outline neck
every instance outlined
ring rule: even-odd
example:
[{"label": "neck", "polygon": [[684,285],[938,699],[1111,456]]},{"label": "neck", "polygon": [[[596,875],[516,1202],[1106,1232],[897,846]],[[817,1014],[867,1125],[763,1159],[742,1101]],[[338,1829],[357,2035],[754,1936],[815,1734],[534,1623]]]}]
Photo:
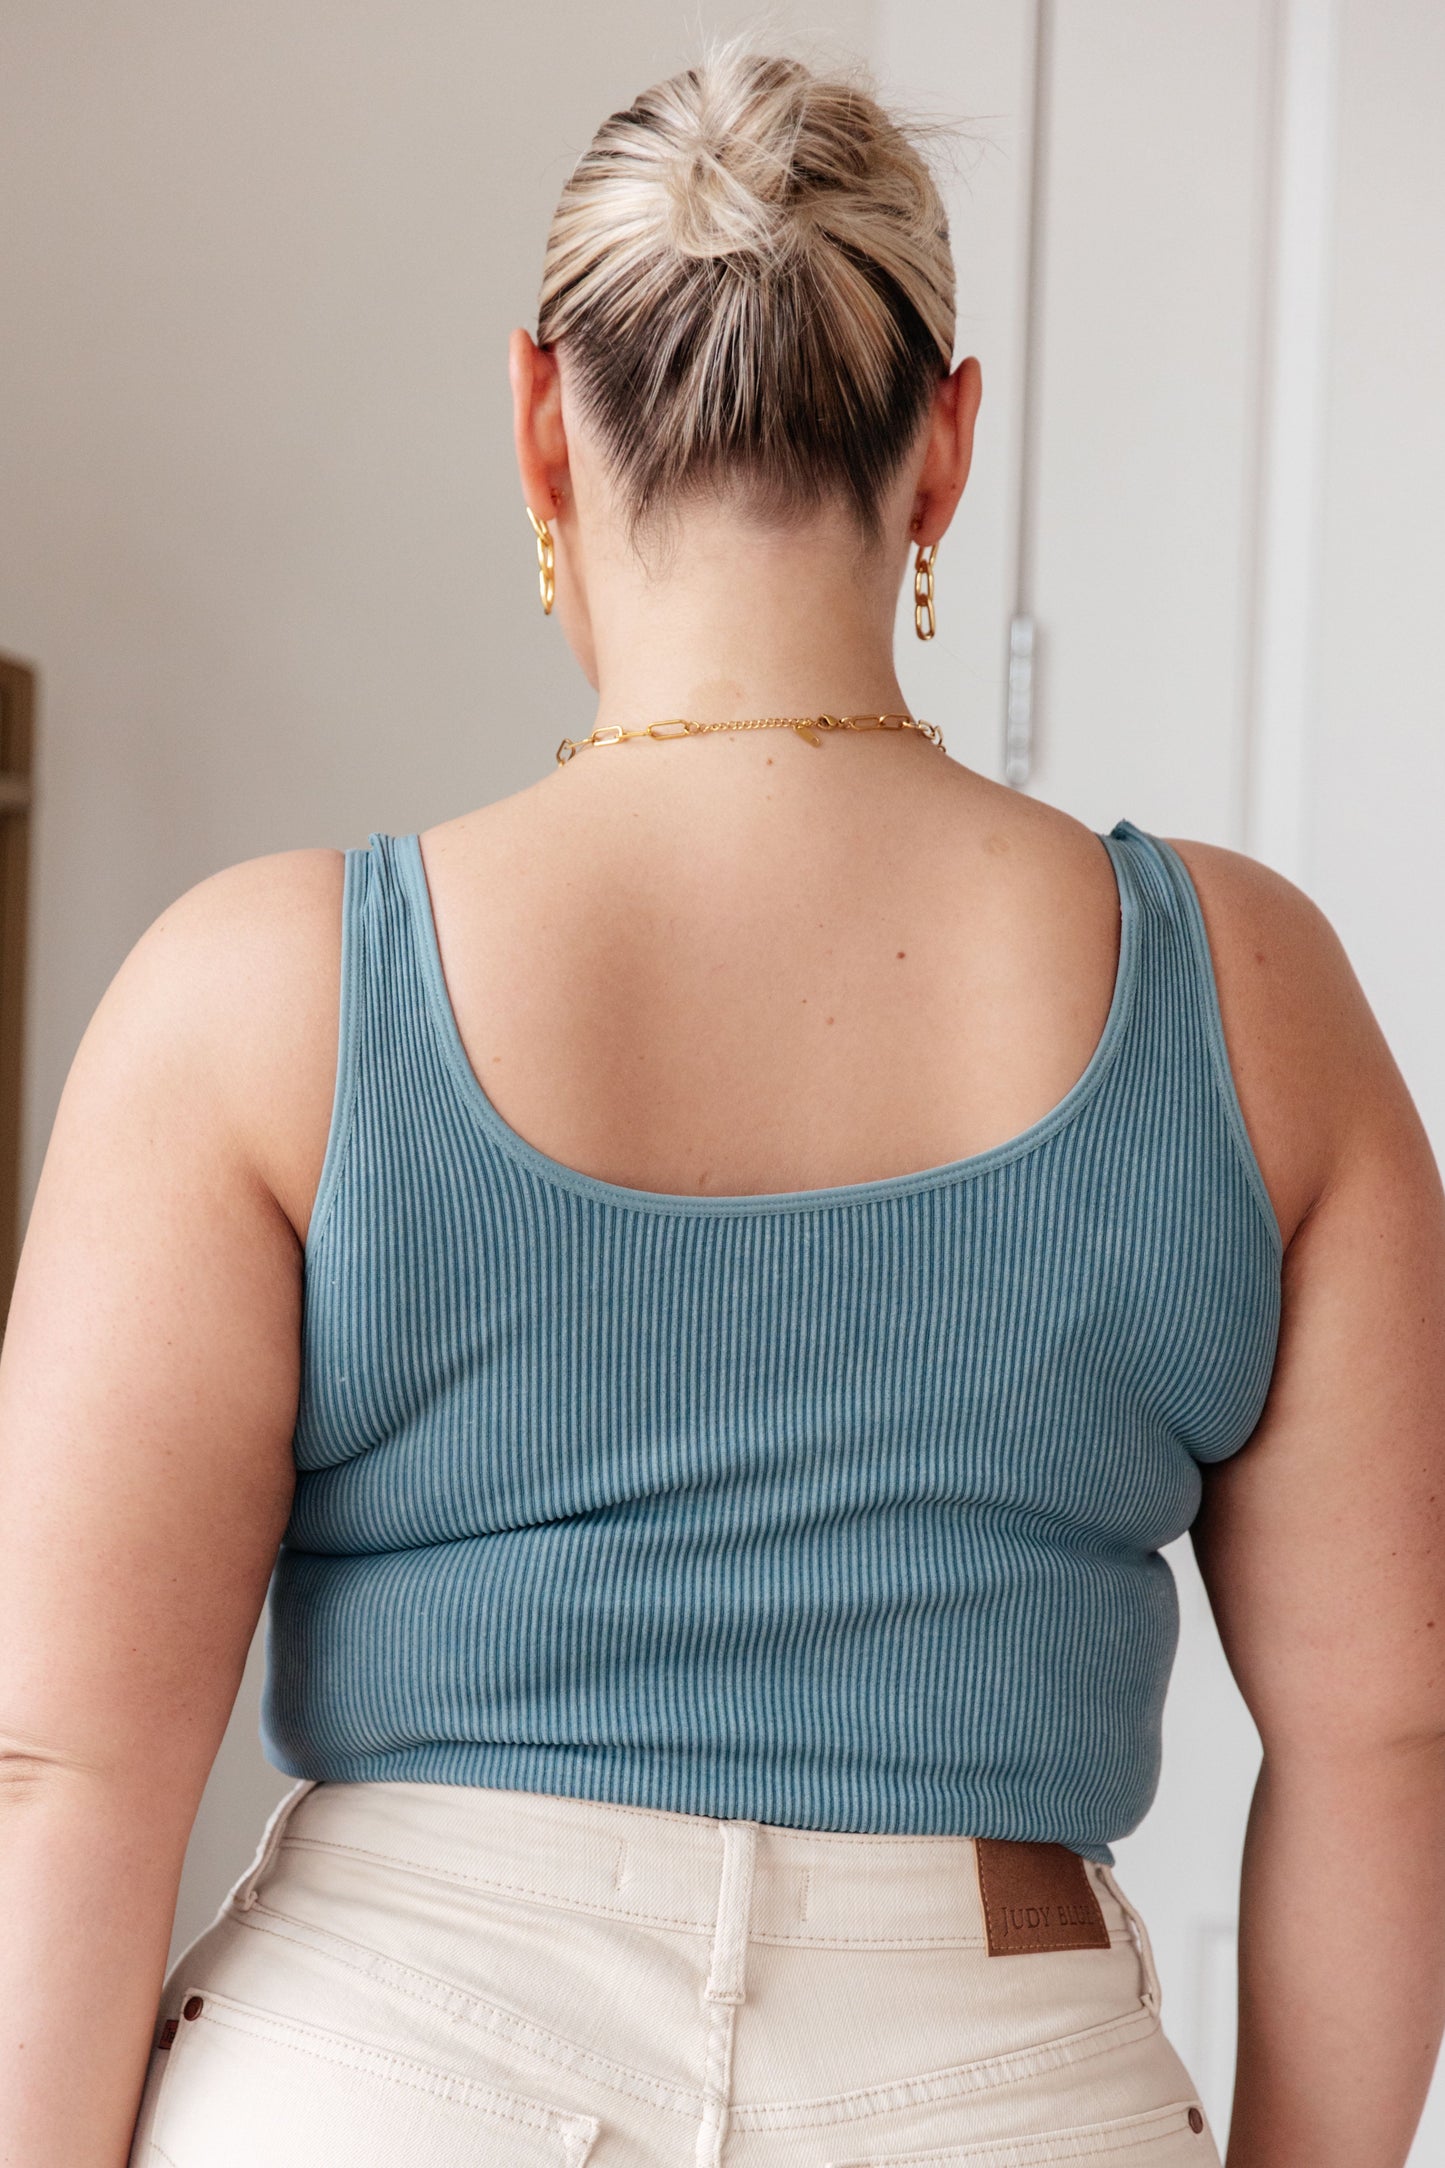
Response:
[{"label": "neck", "polygon": [[850,532],[822,523],[789,534],[753,529],[720,515],[690,517],[662,567],[648,574],[625,547],[607,552],[586,570],[598,694],[597,726],[633,728],[671,716],[707,722],[774,715],[909,712],[893,664],[893,632],[899,571],[877,551],[863,556]]}]

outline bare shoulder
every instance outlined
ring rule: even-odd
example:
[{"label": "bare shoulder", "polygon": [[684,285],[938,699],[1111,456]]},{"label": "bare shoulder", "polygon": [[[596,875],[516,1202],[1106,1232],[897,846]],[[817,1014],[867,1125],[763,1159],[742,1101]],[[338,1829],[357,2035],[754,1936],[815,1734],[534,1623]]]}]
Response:
[{"label": "bare shoulder", "polygon": [[1225,1040],[1245,1118],[1287,1242],[1329,1186],[1347,1154],[1364,1148],[1390,1124],[1413,1117],[1407,1091],[1337,931],[1320,907],[1294,882],[1244,853],[1191,839],[1165,838],[1185,865],[1199,901],[1214,968]]},{"label": "bare shoulder", "polygon": [[162,909],[128,951],[90,1021],[75,1066],[145,1073],[150,1091],[203,1099],[215,1124],[271,1191],[302,1240],[328,1134],[338,1051],[341,905],[345,859],[341,850],[308,846],[233,863],[200,880]]},{"label": "bare shoulder", "polygon": [[210,968],[224,955],[240,972],[304,967],[311,954],[318,925],[339,919],[345,853],[328,847],[307,847],[267,854],[234,863],[201,879],[163,908],[135,943],[122,969],[156,974],[153,984],[187,984],[198,994]]},{"label": "bare shoulder", "polygon": [[1363,997],[1339,937],[1323,911],[1301,888],[1267,865],[1236,850],[1188,839],[1165,838],[1186,866],[1198,897],[1218,977],[1228,980],[1236,1006],[1265,1009],[1306,1026],[1327,1014],[1334,1027],[1363,1019]]}]

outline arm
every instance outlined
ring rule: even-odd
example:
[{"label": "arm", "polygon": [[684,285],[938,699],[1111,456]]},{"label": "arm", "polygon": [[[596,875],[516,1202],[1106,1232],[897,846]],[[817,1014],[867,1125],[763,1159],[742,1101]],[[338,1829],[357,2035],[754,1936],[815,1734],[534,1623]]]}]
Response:
[{"label": "arm", "polygon": [[298,1386],[301,1243],[282,1203],[302,1138],[319,1174],[335,1055],[340,854],[313,851],[251,861],[202,882],[163,913],[127,956],[85,1032],[61,1097],[21,1257],[0,1363],[0,2156],[6,2168],[120,2168],[126,2158],[152,2036],[188,1835],[236,1693],[292,1497],[291,1439]]},{"label": "arm", "polygon": [[1445,2019],[1445,1209],[1438,1170],[1414,1106],[1333,932],[1298,892],[1230,855],[1185,846],[1206,910],[1245,1110],[1288,1233],[1280,1349],[1265,1415],[1245,1451],[1209,1473],[1193,1540],[1227,1655],[1265,1749],[1247,1832],[1241,1892],[1240,2035],[1228,2168],[1402,2168],[1428,2087]]}]

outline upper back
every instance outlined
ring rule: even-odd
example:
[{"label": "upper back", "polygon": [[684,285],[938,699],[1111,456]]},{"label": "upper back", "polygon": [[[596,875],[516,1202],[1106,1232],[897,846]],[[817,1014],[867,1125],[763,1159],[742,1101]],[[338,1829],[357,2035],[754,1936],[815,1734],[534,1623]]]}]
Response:
[{"label": "upper back", "polygon": [[[1200,1469],[1248,1439],[1269,1382],[1278,1319],[1280,1234],[1233,1094],[1197,903],[1180,861],[1124,822],[1098,848],[1116,883],[1117,945],[1107,1012],[1080,1073],[1024,1126],[973,1151],[855,1180],[713,1194],[614,1182],[525,1137],[495,1104],[461,1038],[438,944],[420,837],[377,834],[346,860],[340,1069],[325,1167],[308,1237],[296,1498],[273,1591],[265,1737],[278,1766],[345,1780],[388,1774],[566,1789],[615,1784],[652,1806],[840,1827],[957,1828],[1072,1843],[1100,1857],[1147,1805],[1157,1766],[1157,1718],[1174,1639],[1173,1591],[1157,1550],[1189,1525],[1200,1499]],[[938,1664],[972,1686],[963,1703],[929,1690]]]},{"label": "upper back", "polygon": [[[924,794],[885,797],[876,817],[861,803],[844,822],[740,819],[728,800],[711,827],[662,803],[631,804],[624,788],[565,805],[549,781],[423,833],[420,846],[448,996],[469,1062],[510,1126],[559,1162],[637,1189],[715,1196],[829,1186],[943,1164],[1016,1135],[1061,1099],[1082,1072],[1102,1032],[1117,969],[1120,917],[1115,879],[1097,834],[1055,809],[993,786],[948,762]],[[1208,845],[1176,842],[1202,908],[1230,1065],[1254,1148],[1286,1242],[1325,1186],[1346,1083],[1330,1061],[1339,945],[1307,899],[1260,864]],[[277,909],[258,914],[253,879],[237,898],[286,973],[259,1008],[250,1000],[226,1070],[236,1079],[235,1119],[265,1180],[303,1241],[316,1197],[336,1084],[342,853],[297,851],[224,875],[271,874]],[[283,951],[266,928],[279,922],[289,932]]]},{"label": "upper back", "polygon": [[623,790],[620,772],[572,795],[538,789],[422,834],[422,851],[449,993],[471,1063],[507,1120],[556,1159],[627,1186],[702,1195],[782,1191],[904,1173],[980,1150],[1027,1126],[1069,1089],[1099,1039],[1115,976],[1120,908],[1113,877],[1098,838],[1062,816],[928,776],[821,807],[815,820],[749,779],[706,804]]},{"label": "upper back", "polygon": [[[469,1063],[507,1123],[555,1160],[625,1186],[697,1196],[778,1192],[892,1176],[958,1159],[1014,1137],[1061,1100],[1082,1073],[1103,1031],[1118,968],[1120,916],[1116,879],[1098,835],[1057,810],[986,783],[950,762],[919,791],[893,790],[810,824],[763,800],[743,806],[725,789],[711,819],[652,797],[633,802],[620,779],[569,800],[547,783],[422,833],[420,849],[448,998]],[[1328,1174],[1328,1079],[1321,1078],[1315,1121],[1293,1047],[1318,1027],[1292,948],[1288,885],[1233,853],[1180,843],[1204,913],[1226,1042],[1249,1132],[1287,1238]],[[317,961],[303,1023],[276,1050],[276,1087],[253,1095],[262,1167],[302,1238],[315,1197],[335,1086],[341,858],[298,899],[313,919]]]}]

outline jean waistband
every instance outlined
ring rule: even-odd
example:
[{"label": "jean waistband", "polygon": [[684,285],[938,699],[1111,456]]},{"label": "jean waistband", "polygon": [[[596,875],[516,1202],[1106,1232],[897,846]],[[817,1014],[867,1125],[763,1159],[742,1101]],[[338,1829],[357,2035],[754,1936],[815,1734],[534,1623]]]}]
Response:
[{"label": "jean waistband", "polygon": [[[316,1848],[476,1889],[612,1915],[643,1925],[711,1933],[723,1912],[737,1910],[739,1874],[746,1877],[744,1912],[749,1939],[847,1946],[989,1946],[989,1923],[980,1886],[979,1846],[968,1836],[816,1831],[510,1789],[395,1780],[352,1783],[301,1779],[275,1808],[251,1866],[226,1901],[241,1912],[250,1907],[279,1847]],[[1146,1939],[1142,1923],[1105,1864],[1079,1860],[1111,1941]]]}]

